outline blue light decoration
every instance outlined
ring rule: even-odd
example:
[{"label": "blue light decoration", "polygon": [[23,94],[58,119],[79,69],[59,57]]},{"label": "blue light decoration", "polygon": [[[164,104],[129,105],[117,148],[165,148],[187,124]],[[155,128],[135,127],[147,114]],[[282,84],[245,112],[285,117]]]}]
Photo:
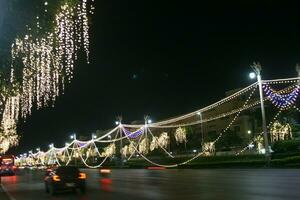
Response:
[{"label": "blue light decoration", "polygon": [[300,91],[300,86],[298,85],[296,85],[294,89],[291,92],[283,94],[280,94],[273,89],[267,84],[264,84],[263,87],[264,91],[267,96],[267,97],[272,103],[274,105],[278,108],[284,110],[285,110],[291,107],[296,101]]},{"label": "blue light decoration", "polygon": [[134,132],[132,132],[125,128],[123,129],[126,136],[127,136],[132,139],[136,139],[137,138],[141,135],[143,134],[144,130],[143,126],[142,128],[141,128]]},{"label": "blue light decoration", "polygon": [[77,145],[81,148],[83,148],[89,145],[89,143],[87,142],[77,142]]}]

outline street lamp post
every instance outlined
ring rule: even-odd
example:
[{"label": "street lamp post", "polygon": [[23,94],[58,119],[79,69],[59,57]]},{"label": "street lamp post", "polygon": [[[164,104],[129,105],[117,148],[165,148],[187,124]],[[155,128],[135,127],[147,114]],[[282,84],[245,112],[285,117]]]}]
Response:
[{"label": "street lamp post", "polygon": [[249,130],[247,132],[249,140],[249,144],[251,140],[251,136],[252,132],[253,131]]},{"label": "street lamp post", "polygon": [[267,161],[268,165],[270,160],[270,155],[269,142],[267,129],[266,120],[265,111],[264,100],[262,84],[261,71],[261,66],[259,63],[255,63],[250,67],[252,67],[256,74],[259,88],[260,100],[261,105],[262,123],[263,132],[265,147],[265,154]]},{"label": "street lamp post", "polygon": [[[118,132],[117,133],[117,137],[119,136],[121,138],[120,143],[120,152],[119,150],[120,154],[120,162],[122,168],[124,164],[123,161],[124,157],[123,159],[123,153],[122,155],[121,151],[123,147],[123,141],[122,136],[123,138],[123,132],[121,127],[122,123],[122,116],[118,116],[117,119],[118,120],[114,123],[119,126]],[[108,135],[108,138],[111,139],[111,135]]]},{"label": "street lamp post", "polygon": [[[296,66],[296,70],[298,73],[298,78],[300,78],[300,65],[298,63]],[[298,80],[298,81],[300,85],[300,80]]]},{"label": "street lamp post", "polygon": [[[1,180],[1,173],[0,175],[0,187],[2,183]],[[3,150],[0,146],[0,151],[2,151]]]},{"label": "street lamp post", "polygon": [[[73,142],[77,140],[76,135],[76,133],[72,134],[70,137],[72,141],[73,139]],[[76,156],[78,155],[75,155],[75,166],[77,166],[77,157]],[[76,153],[78,153],[77,151]],[[74,144],[73,143],[73,145],[74,145]]]},{"label": "street lamp post", "polygon": [[144,116],[145,124],[145,138],[147,138],[147,131],[148,133],[147,129],[148,130],[147,124],[148,124],[152,123],[152,121],[148,115],[146,115]]},{"label": "street lamp post", "polygon": [[198,113],[197,111],[197,115],[201,116],[200,117],[201,129],[201,146],[203,147],[204,142],[204,138],[203,125],[203,118],[202,113],[200,110]]}]

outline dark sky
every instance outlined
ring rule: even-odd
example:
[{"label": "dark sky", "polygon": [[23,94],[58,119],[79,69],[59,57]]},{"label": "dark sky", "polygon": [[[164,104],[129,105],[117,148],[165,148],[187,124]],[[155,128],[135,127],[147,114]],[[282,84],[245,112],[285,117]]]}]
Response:
[{"label": "dark sky", "polygon": [[246,86],[251,83],[248,76],[252,62],[259,61],[263,66],[263,77],[270,78],[292,77],[296,75],[295,64],[300,61],[300,20],[297,7],[292,5],[288,6],[278,1],[273,1],[263,4],[253,1],[245,1],[239,4],[214,2],[210,5],[204,4],[199,1],[155,1],[133,0],[96,0],[96,13],[91,18],[92,22],[91,31],[91,65],[86,65],[83,60],[76,65],[75,78],[71,84],[67,86],[65,94],[59,97],[55,108],[46,108],[40,111],[34,111],[32,116],[27,119],[26,123],[20,125],[20,130],[22,137],[18,151],[28,150],[37,147],[44,147],[52,142],[58,145],[64,144],[71,132],[83,135],[88,135],[97,129],[105,129],[113,127],[116,115],[122,115],[125,122],[143,119],[144,114],[149,114],[154,121],[193,111],[220,99],[227,90]]}]

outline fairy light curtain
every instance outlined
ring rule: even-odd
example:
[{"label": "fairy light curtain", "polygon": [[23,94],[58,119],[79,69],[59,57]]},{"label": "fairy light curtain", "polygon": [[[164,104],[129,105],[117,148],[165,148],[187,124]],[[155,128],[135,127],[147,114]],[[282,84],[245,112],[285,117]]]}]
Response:
[{"label": "fairy light curtain", "polygon": [[48,16],[48,9],[53,2],[44,1],[44,14],[38,15],[34,26],[27,26],[27,33],[22,37],[17,37],[11,46],[11,71],[9,81],[12,86],[9,93],[1,90],[1,97],[4,96],[5,100],[1,102],[3,108],[1,111],[0,146],[0,153],[5,153],[10,147],[18,145],[19,137],[16,130],[17,122],[20,117],[24,119],[29,115],[34,107],[38,109],[46,106],[53,105],[57,97],[62,94],[66,83],[72,81],[74,67],[78,54],[81,49],[85,52],[88,64],[89,62],[89,28],[89,14],[93,14],[95,8],[93,5],[94,0],[63,0],[54,2],[59,5],[50,24],[43,26],[45,20],[42,16]]}]

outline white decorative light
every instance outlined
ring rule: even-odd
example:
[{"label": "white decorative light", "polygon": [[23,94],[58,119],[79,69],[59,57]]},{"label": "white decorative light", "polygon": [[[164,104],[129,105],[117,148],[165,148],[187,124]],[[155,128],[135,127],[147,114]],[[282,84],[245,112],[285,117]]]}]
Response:
[{"label": "white decorative light", "polygon": [[128,157],[127,156],[129,153],[129,148],[126,144],[120,151],[121,155],[123,155],[124,157]]},{"label": "white decorative light", "polygon": [[114,143],[111,144],[104,149],[104,151],[101,155],[101,157],[111,157],[115,154],[116,150],[116,147]]},{"label": "white decorative light", "polygon": [[292,130],[291,126],[288,123],[284,125],[279,122],[280,121],[275,121],[273,125],[270,129],[271,141],[273,142],[281,140],[291,139],[293,138],[292,134]]},{"label": "white decorative light", "polygon": [[148,154],[149,150],[149,139],[147,138],[145,138],[140,142],[139,147],[139,151],[140,153],[145,155]]},{"label": "white decorative light", "polygon": [[207,143],[203,143],[202,150],[203,151],[205,156],[210,156],[214,154],[215,152],[215,142],[205,142]]},{"label": "white decorative light", "polygon": [[[242,111],[250,108],[257,104],[255,102],[249,105],[248,104],[251,98],[254,93],[256,88],[251,87],[253,88],[253,90],[248,98],[245,102],[242,108],[240,108],[234,112],[236,115],[233,119],[224,130],[220,134],[214,142],[207,143],[206,148],[204,144],[202,152],[197,153],[196,148],[192,151],[197,154],[191,158],[183,162],[175,164],[167,165],[162,165],[154,162],[149,159],[145,156],[149,151],[149,142],[147,136],[140,142],[140,140],[136,145],[130,140],[129,136],[125,136],[131,144],[124,146],[121,150],[122,155],[126,156],[129,154],[134,154],[134,152],[138,152],[141,154],[136,156],[140,156],[149,162],[155,165],[159,166],[172,167],[176,167],[180,165],[184,165],[196,159],[202,155],[211,155],[215,152],[214,145],[222,136],[233,124],[235,122]],[[79,156],[84,164],[88,167],[94,168],[101,165],[93,166],[89,166],[86,162],[87,158],[83,159],[83,156],[87,156],[91,155],[91,149],[89,145],[91,141],[78,141],[75,143],[83,145],[77,145],[77,147],[68,147],[73,151]],[[165,125],[160,126],[156,124],[152,124],[146,129],[150,132],[145,132],[152,135],[152,141],[150,145],[150,150],[157,148],[159,146],[167,147],[167,142],[164,142],[169,140],[167,133],[161,134],[160,137],[157,137],[152,134],[150,128],[165,128]],[[98,138],[96,142],[112,142],[123,140],[119,138],[124,138],[121,134],[120,137],[110,141],[104,139],[112,134],[115,130],[120,130],[119,127],[115,127],[115,129],[104,135]],[[106,148],[102,156],[105,157],[104,162],[107,156],[113,157],[115,150],[115,144],[113,143]],[[264,153],[263,143],[256,145],[261,147],[260,153]],[[250,143],[246,148],[250,149],[254,147],[254,143]],[[274,120],[278,117],[281,111],[281,110],[275,115]],[[47,151],[50,158],[53,151]],[[28,157],[28,162],[31,162],[32,157]],[[255,137],[255,141],[260,141],[263,139],[256,139]],[[56,155],[60,156],[60,153],[56,151]],[[246,132],[251,134],[250,130]],[[54,158],[50,159],[52,163]],[[123,128],[127,128],[125,124]],[[278,91],[279,94],[283,91]],[[300,111],[294,106],[297,111]],[[161,142],[158,140],[162,138]],[[176,125],[174,122],[174,128]],[[182,130],[177,132],[183,132]],[[139,147],[139,150],[136,149]],[[168,137],[161,137],[166,136]],[[227,113],[229,115],[231,114]],[[169,153],[172,154],[172,152]]]},{"label": "white decorative light", "polygon": [[158,141],[158,137],[154,136],[156,137],[153,137],[151,142],[150,145],[150,151],[152,151],[158,148],[159,147],[158,144],[157,139]]},{"label": "white decorative light", "polygon": [[186,130],[183,128],[179,127],[178,129],[177,127],[175,134],[175,138],[178,143],[186,143],[187,141],[186,134]]}]

